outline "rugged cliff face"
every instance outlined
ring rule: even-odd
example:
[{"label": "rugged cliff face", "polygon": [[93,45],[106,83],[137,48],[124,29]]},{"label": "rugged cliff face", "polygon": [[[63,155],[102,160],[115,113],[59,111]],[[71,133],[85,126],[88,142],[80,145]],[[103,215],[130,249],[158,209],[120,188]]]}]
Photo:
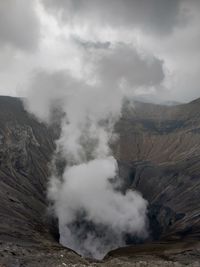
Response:
[{"label": "rugged cliff face", "polygon": [[68,249],[61,247],[58,242],[58,234],[56,225],[47,211],[46,193],[49,171],[49,164],[55,147],[54,142],[56,135],[54,131],[38,121],[30,115],[26,113],[20,100],[16,98],[4,97],[0,97],[0,201],[0,265],[7,266],[55,266],[62,263],[64,257],[66,258],[65,262],[69,263],[85,262],[75,253]]},{"label": "rugged cliff face", "polygon": [[[49,164],[55,147],[54,143],[57,133],[54,127],[49,127],[39,122],[25,111],[20,99],[0,96],[0,230],[0,265],[7,266],[166,266],[183,266],[187,263],[191,262],[199,264],[200,255],[198,242],[200,231],[200,206],[199,202],[200,188],[200,99],[188,104],[170,107],[147,104],[135,103],[134,108],[124,110],[124,115],[116,126],[116,130],[119,134],[119,140],[113,149],[120,166],[120,174],[123,180],[123,190],[138,189],[149,202],[149,227],[150,235],[147,245],[139,245],[110,252],[103,262],[91,262],[80,257],[72,251],[59,245],[56,225],[47,211],[46,188],[50,171]],[[177,265],[173,265],[175,260]]]},{"label": "rugged cliff face", "polygon": [[0,175],[1,199],[0,208],[1,220],[0,227],[1,239],[12,239],[14,238],[21,239],[29,237],[34,240],[35,235],[41,231],[41,235],[45,233],[42,219],[46,208],[45,191],[48,173],[48,162],[50,161],[52,152],[54,148],[52,131],[48,131],[47,127],[39,123],[25,112],[19,99],[2,97],[0,99]]},{"label": "rugged cliff face", "polygon": [[170,107],[135,103],[135,109],[127,112],[117,126],[117,129],[120,134],[120,141],[117,145],[116,154],[121,164],[121,172],[124,177],[124,185],[125,189],[130,188],[139,190],[149,202],[149,211],[151,238],[156,239],[178,239],[190,236],[199,239],[200,219],[200,207],[199,203],[200,191],[200,182],[199,178],[200,172],[200,101],[197,100],[192,103]]}]

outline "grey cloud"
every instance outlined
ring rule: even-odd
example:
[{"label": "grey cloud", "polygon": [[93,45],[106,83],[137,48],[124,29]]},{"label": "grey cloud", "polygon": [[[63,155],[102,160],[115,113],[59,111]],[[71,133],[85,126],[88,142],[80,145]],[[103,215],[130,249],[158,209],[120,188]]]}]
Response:
[{"label": "grey cloud", "polygon": [[83,40],[80,38],[76,36],[72,36],[72,38],[75,42],[77,44],[86,49],[108,49],[111,45],[111,43],[109,42],[98,42],[100,41],[95,42],[84,40]]},{"label": "grey cloud", "polygon": [[119,82],[123,79],[127,82],[129,86],[134,88],[140,86],[155,86],[161,83],[165,76],[163,66],[163,61],[159,59],[152,55],[145,56],[140,54],[133,48],[127,45],[121,44],[112,49],[101,58],[98,67],[98,71],[103,79],[109,81],[112,85],[112,83]]},{"label": "grey cloud", "polygon": [[[73,108],[73,112],[70,110],[74,117],[77,112],[77,118],[84,120],[84,113],[82,110],[79,114],[79,109],[93,112],[98,110],[96,115],[105,117],[105,112],[108,108],[108,114],[118,114],[121,104],[122,97],[128,97],[131,90],[134,94],[134,90],[144,86],[147,92],[148,92],[149,87],[157,87],[162,83],[165,77],[164,68],[163,69],[164,62],[153,55],[140,54],[134,47],[123,44],[118,44],[112,47],[111,44],[109,49],[105,49],[94,51],[95,55],[98,54],[96,59],[91,53],[86,50],[85,53],[89,52],[86,58],[90,58],[92,66],[92,76],[95,76],[100,83],[88,86],[83,80],[79,80],[71,76],[67,71],[56,71],[54,72],[38,71],[33,78],[32,87],[28,90],[29,110],[37,115],[42,120],[49,120],[52,106],[59,103],[63,106],[63,100],[68,102],[67,108]],[[125,82],[129,89],[128,92],[122,92],[120,86],[121,82]],[[73,101],[78,103],[79,108],[78,110],[75,105],[70,106]],[[103,102],[99,101],[99,106],[94,99],[101,99]],[[65,99],[70,97],[70,101]]]},{"label": "grey cloud", "polygon": [[35,1],[19,0],[4,0],[0,2],[0,45],[8,45],[19,49],[26,50],[34,50],[37,46],[40,33],[39,22],[36,12],[34,8]]},{"label": "grey cloud", "polygon": [[146,32],[162,35],[168,34],[172,31],[174,27],[178,25],[181,20],[185,20],[181,10],[181,0],[108,0],[110,1],[102,0],[86,0],[88,1],[80,0],[43,0],[44,5],[50,10],[55,13],[58,12],[64,20],[82,23],[87,22],[92,23],[100,23],[104,25],[108,24],[108,25],[116,27],[126,27],[131,28],[136,27],[140,28]]}]

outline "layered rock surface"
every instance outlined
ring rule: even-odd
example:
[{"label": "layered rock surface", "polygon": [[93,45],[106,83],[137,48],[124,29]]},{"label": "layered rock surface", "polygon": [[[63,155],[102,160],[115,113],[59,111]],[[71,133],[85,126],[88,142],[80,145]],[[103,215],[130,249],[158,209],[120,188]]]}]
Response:
[{"label": "layered rock surface", "polygon": [[121,165],[121,174],[123,178],[125,189],[135,188],[143,194],[144,198],[149,201],[150,230],[152,233],[152,239],[179,239],[187,237],[199,239],[200,231],[200,202],[199,204],[200,193],[200,101],[197,100],[188,104],[175,106],[171,107],[136,103],[134,109],[127,111],[117,126],[117,129],[120,134],[120,138],[116,148],[115,153]]},{"label": "layered rock surface", "polygon": [[86,262],[72,251],[59,245],[58,240],[56,240],[57,230],[53,224],[52,220],[47,211],[46,191],[49,172],[48,166],[51,160],[52,154],[55,148],[54,142],[56,135],[54,131],[38,121],[24,110],[22,103],[19,99],[8,97],[0,97],[0,201],[0,263],[4,266],[55,266],[62,263],[65,256],[65,262],[69,263]]},{"label": "layered rock surface", "polygon": [[199,260],[200,256],[198,240],[200,231],[200,204],[199,200],[200,192],[200,99],[188,104],[170,107],[148,104],[135,103],[134,108],[124,110],[123,116],[116,126],[116,130],[119,134],[119,139],[113,149],[120,166],[120,174],[123,180],[123,186],[122,190],[133,189],[138,189],[149,202],[150,236],[147,244],[120,249],[109,253],[103,262],[96,262],[83,259],[74,252],[58,244],[57,230],[47,212],[46,191],[49,172],[49,163],[55,148],[54,141],[57,134],[53,127],[49,127],[39,122],[25,111],[20,100],[16,98],[6,97],[0,97],[0,233],[0,263],[4,266],[151,266],[184,266],[189,263],[193,266],[200,266]]}]

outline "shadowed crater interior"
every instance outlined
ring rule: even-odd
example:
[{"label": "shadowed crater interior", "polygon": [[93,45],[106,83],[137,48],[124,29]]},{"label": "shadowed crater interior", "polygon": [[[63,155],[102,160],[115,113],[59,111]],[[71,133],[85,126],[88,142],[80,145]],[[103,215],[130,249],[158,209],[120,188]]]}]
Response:
[{"label": "shadowed crater interior", "polygon": [[[180,240],[188,238],[198,239],[200,231],[200,206],[199,201],[200,193],[200,182],[199,178],[200,172],[200,100],[188,104],[169,107],[150,104],[136,103],[134,109],[124,109],[124,114],[116,126],[116,131],[119,135],[119,139],[112,149],[119,164],[119,172],[122,182],[122,191],[131,190],[138,190],[148,202],[149,233],[148,242],[159,240]],[[0,199],[0,242],[24,247],[36,247],[45,248],[60,247],[59,242],[58,221],[48,211],[48,204],[46,198],[46,191],[48,179],[50,172],[49,164],[51,161],[55,146],[54,142],[58,136],[57,127],[49,127],[39,122],[24,110],[21,100],[16,98],[8,97],[0,97]],[[85,223],[85,231],[96,231],[98,236],[103,229],[99,226],[97,230],[90,222],[79,219],[77,223]],[[136,244],[144,241],[128,234],[126,238],[127,244]],[[73,231],[74,224],[70,227]],[[6,252],[0,251],[1,255]]]}]

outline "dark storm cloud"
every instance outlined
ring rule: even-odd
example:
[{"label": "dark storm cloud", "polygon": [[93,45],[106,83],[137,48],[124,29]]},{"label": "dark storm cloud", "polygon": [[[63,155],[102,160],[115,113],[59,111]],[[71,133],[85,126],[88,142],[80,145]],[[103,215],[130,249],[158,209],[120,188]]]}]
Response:
[{"label": "dark storm cloud", "polygon": [[180,8],[180,0],[108,0],[43,0],[44,5],[50,10],[61,15],[61,18],[67,21],[71,21],[83,23],[85,22],[107,24],[113,27],[126,27],[130,28],[135,27],[142,29],[146,32],[163,35],[168,34],[172,31],[174,27],[180,23],[184,16],[182,16]]},{"label": "dark storm cloud", "polygon": [[2,0],[0,3],[0,45],[7,45],[23,50],[32,50],[36,48],[38,43],[39,35],[39,22],[34,6],[35,1],[19,0]]}]

